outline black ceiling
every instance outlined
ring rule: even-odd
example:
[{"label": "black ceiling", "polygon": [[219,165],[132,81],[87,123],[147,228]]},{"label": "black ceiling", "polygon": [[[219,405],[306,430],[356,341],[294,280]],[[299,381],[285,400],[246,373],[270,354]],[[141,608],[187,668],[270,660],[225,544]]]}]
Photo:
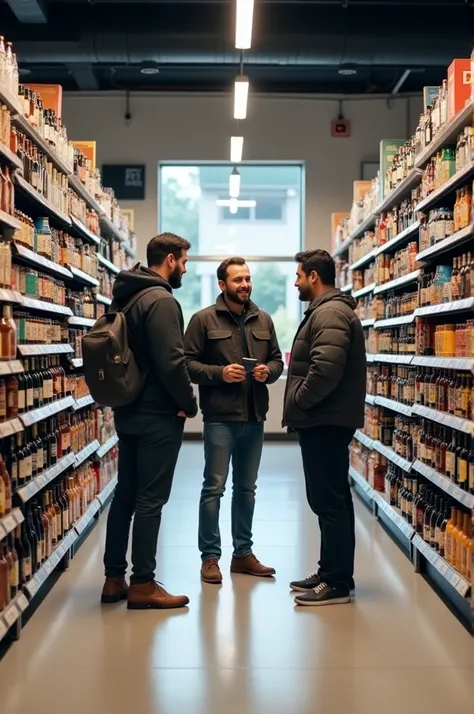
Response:
[{"label": "black ceiling", "polygon": [[[0,29],[6,39],[12,41],[19,60],[22,81],[60,83],[67,90],[95,90],[99,89],[224,91],[229,89],[239,67],[239,54],[234,48],[235,0],[0,0]],[[439,84],[446,75],[446,68],[454,57],[468,57],[471,51],[474,25],[472,0],[255,0],[255,17],[252,49],[244,54],[245,73],[250,77],[253,91],[341,93],[389,93],[404,76],[400,92],[419,91],[424,85]],[[357,73],[343,77],[338,71],[345,62],[357,64]],[[150,62],[156,62],[157,74],[144,74],[140,71]]]}]

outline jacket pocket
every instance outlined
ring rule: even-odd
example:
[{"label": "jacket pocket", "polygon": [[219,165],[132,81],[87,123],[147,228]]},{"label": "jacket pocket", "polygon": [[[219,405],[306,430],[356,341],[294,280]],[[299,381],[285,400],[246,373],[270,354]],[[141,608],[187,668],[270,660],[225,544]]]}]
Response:
[{"label": "jacket pocket", "polygon": [[218,329],[216,330],[208,330],[207,335],[208,339],[213,340],[217,340],[231,338],[232,334],[232,330]]},{"label": "jacket pocket", "polygon": [[225,365],[233,363],[236,359],[234,345],[233,334],[231,329],[214,329],[207,332],[208,346],[207,346],[209,362],[210,364]]},{"label": "jacket pocket", "polygon": [[269,357],[270,341],[270,332],[267,330],[252,330],[251,331],[252,338],[253,356],[261,363],[266,363]]}]

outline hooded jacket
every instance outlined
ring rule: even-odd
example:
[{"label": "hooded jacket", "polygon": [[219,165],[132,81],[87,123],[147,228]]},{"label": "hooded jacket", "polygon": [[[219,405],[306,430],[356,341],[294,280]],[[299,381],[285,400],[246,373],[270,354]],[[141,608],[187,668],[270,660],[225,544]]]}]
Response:
[{"label": "hooded jacket", "polygon": [[181,410],[191,417],[197,413],[197,404],[184,359],[183,337],[184,327],[181,307],[173,296],[171,286],[153,271],[143,266],[138,266],[131,270],[119,272],[113,287],[113,307],[124,308],[131,299],[140,291],[152,288],[136,301],[126,315],[130,343],[137,365],[146,374],[145,385],[139,397],[132,404],[115,409],[116,417],[130,417],[137,413],[153,415],[175,415]]},{"label": "hooded jacket", "polygon": [[283,424],[289,427],[301,429],[319,425],[341,426],[355,429],[363,426],[366,388],[366,361],[364,332],[359,319],[354,312],[356,302],[352,297],[344,295],[337,289],[331,288],[311,303],[298,330],[293,344],[285,394]]}]

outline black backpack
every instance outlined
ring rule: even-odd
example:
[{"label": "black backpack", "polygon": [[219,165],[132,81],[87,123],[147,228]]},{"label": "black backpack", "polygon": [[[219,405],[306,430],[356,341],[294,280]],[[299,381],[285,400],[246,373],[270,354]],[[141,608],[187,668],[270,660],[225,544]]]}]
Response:
[{"label": "black backpack", "polygon": [[130,347],[126,314],[139,299],[148,292],[152,290],[163,289],[158,286],[153,286],[145,289],[137,293],[123,309],[113,309],[98,319],[82,340],[83,363],[85,379],[95,402],[101,406],[114,407],[121,407],[131,403],[140,395],[147,375],[140,371]]}]

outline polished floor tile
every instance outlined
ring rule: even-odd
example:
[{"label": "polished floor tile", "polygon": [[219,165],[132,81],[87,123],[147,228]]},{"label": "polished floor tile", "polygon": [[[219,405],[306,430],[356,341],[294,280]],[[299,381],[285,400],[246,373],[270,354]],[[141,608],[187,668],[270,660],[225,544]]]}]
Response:
[{"label": "polished floor tile", "polygon": [[274,581],[230,575],[230,487],[221,508],[224,584],[220,587],[201,584],[199,577],[200,558],[196,548],[197,509],[202,471],[202,448],[197,443],[183,446],[171,500],[165,511],[159,546],[158,578],[173,592],[184,592],[192,598],[188,610],[169,612],[128,612],[123,604],[101,608],[98,601],[102,580],[103,519],[23,631],[20,641],[12,646],[0,664],[0,711],[4,714],[126,714],[237,714],[401,714],[440,714],[469,712],[474,700],[474,655],[471,638],[357,499],[357,602],[339,607],[296,609],[287,583],[314,570],[318,543],[318,528],[305,502],[298,448],[292,445],[266,445],[259,483],[254,533],[255,553],[278,570]]}]

